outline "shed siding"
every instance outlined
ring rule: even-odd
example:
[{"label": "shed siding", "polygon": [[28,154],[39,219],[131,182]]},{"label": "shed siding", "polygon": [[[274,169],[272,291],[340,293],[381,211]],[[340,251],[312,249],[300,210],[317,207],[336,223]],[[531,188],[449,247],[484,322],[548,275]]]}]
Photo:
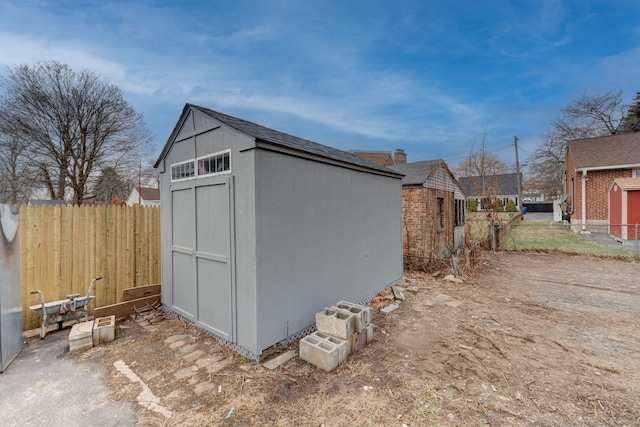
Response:
[{"label": "shed siding", "polygon": [[[172,203],[161,204],[162,242],[162,303],[177,310],[181,314],[191,314],[190,319],[195,318],[197,303],[195,296],[195,272],[192,261],[188,255],[179,254],[174,259],[171,249],[173,245],[180,245],[182,240],[196,232],[194,220],[189,218],[175,221],[172,228],[172,218],[179,218],[186,204],[195,204],[196,190],[220,179],[220,177],[206,177],[171,183],[171,164],[180,162],[227,149],[231,149],[231,176],[234,182],[233,195],[235,220],[236,228],[230,232],[234,238],[234,269],[233,274],[235,293],[231,297],[235,302],[234,317],[235,323],[234,327],[235,343],[253,352],[257,350],[255,275],[255,193],[254,152],[250,150],[241,152],[240,149],[255,145],[253,139],[232,129],[222,127],[192,136],[173,144],[165,159],[165,172],[160,174],[161,198],[168,201],[173,198]],[[212,120],[207,118],[193,119],[203,115],[190,113],[178,135],[194,134],[193,122],[197,122],[200,128],[211,127]],[[174,200],[182,194],[184,194],[187,200]],[[180,277],[174,284],[173,277]],[[236,314],[243,313],[241,317]]]},{"label": "shed siding", "polygon": [[256,153],[257,181],[257,247],[259,342],[260,351],[283,338],[313,325],[316,312],[341,300],[362,301],[389,285],[401,280],[403,274],[401,220],[402,199],[401,180],[390,178],[261,150]]},{"label": "shed siding", "polygon": [[[276,142],[261,139],[258,145],[251,132],[285,138],[292,137],[238,122],[252,131],[244,134],[219,116],[214,117],[187,106],[183,122],[174,129],[175,139],[168,141],[156,165],[160,173],[162,240],[162,301],[166,306],[231,343],[236,349],[259,355],[267,348],[313,325],[316,312],[340,300],[363,301],[372,297],[381,289],[402,280],[402,194],[400,177],[382,170],[343,160],[332,149],[328,151],[339,158],[325,162],[321,159],[324,152],[314,144],[309,152],[285,149]],[[230,172],[171,182],[171,165],[225,151],[230,150]],[[342,160],[346,166],[338,166]]]}]

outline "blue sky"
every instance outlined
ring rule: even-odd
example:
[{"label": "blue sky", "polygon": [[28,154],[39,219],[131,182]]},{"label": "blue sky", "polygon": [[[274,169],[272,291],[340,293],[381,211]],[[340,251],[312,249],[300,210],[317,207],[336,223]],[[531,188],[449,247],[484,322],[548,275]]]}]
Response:
[{"label": "blue sky", "polygon": [[511,167],[514,163],[513,137],[518,135],[521,161],[528,157],[559,110],[580,95],[622,90],[628,103],[640,89],[640,4],[637,0],[599,1],[540,0],[376,1],[353,0],[295,1],[282,0],[166,1],[72,1],[0,0],[0,66],[4,71],[17,65],[53,60],[69,64],[74,70],[89,69],[122,88],[126,98],[144,117],[155,138],[155,161],[187,101],[340,149],[387,151],[404,148],[410,161],[443,158],[452,169],[472,152],[480,149],[486,131],[485,148]]}]

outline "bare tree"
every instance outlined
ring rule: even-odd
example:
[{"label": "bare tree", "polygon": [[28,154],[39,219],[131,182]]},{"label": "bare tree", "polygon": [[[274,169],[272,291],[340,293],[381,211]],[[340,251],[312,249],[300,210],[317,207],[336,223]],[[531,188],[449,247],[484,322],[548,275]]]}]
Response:
[{"label": "bare tree", "polygon": [[4,93],[0,98],[0,132],[24,142],[32,162],[39,171],[38,177],[53,199],[61,199],[71,195],[75,204],[82,204],[92,180],[97,176],[97,168],[122,164],[130,159],[137,161],[139,149],[150,141],[150,134],[144,123],[143,116],[135,111],[124,99],[120,88],[102,81],[91,71],[76,72],[64,64],[53,61],[38,64],[35,68],[24,64],[9,71],[7,76],[0,80]]},{"label": "bare tree", "polygon": [[547,197],[553,197],[562,193],[564,173],[564,165],[566,153],[566,141],[558,140],[558,136],[552,132],[547,132],[542,135],[543,141],[529,157],[529,163],[528,172],[529,178],[525,183],[526,190],[532,192],[541,192]]},{"label": "bare tree", "polygon": [[508,169],[506,165],[499,160],[498,157],[483,150],[473,153],[471,153],[469,157],[457,165],[454,170],[454,174],[459,177],[462,176],[468,177],[475,176],[493,176],[501,174],[508,173]]},{"label": "bare tree", "polygon": [[583,95],[564,108],[552,124],[552,131],[567,140],[593,137],[616,134],[621,130],[627,106],[623,103],[622,91],[614,92],[610,91],[602,95]]},{"label": "bare tree", "polygon": [[547,131],[541,135],[544,142],[528,157],[530,179],[527,185],[530,190],[537,190],[549,195],[561,194],[567,142],[570,140],[595,137],[615,134],[624,131],[624,123],[626,106],[624,105],[621,91],[615,92],[611,91],[601,95],[583,95],[561,110],[560,114],[556,117]]},{"label": "bare tree", "polygon": [[0,134],[0,202],[13,205],[18,205],[27,202],[31,197],[36,189],[37,184],[32,178],[34,171],[30,161],[25,152],[25,145],[19,140]]}]

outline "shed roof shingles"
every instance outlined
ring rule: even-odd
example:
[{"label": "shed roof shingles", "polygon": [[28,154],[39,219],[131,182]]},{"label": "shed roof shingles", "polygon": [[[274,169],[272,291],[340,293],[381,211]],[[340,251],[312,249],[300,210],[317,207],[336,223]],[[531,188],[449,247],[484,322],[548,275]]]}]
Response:
[{"label": "shed roof shingles", "polygon": [[609,168],[617,166],[634,165],[640,165],[640,132],[634,132],[593,138],[572,140],[568,142],[568,149],[571,154],[576,169],[593,168]]},{"label": "shed roof shingles", "polygon": [[354,154],[297,137],[278,131],[241,119],[199,106],[189,105],[193,108],[233,128],[251,136],[257,140],[317,155],[325,158],[358,166],[365,168],[399,176],[396,172],[384,166],[379,165]]},{"label": "shed roof shingles", "polygon": [[441,159],[435,159],[433,160],[429,160],[396,165],[392,167],[392,169],[405,175],[402,181],[402,185],[416,185],[425,183],[434,170],[432,169],[445,162]]}]

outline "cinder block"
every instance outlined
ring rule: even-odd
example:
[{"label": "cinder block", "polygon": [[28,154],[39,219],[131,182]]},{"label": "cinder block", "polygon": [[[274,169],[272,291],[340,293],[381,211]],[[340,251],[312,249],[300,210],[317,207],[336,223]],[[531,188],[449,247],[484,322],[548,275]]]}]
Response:
[{"label": "cinder block", "polygon": [[371,323],[373,319],[373,308],[345,301],[341,301],[335,305],[338,308],[349,311],[356,315],[359,315],[359,321],[358,325],[355,330],[360,331],[365,328],[367,324]]},{"label": "cinder block", "polygon": [[340,350],[337,345],[329,341],[320,339],[314,336],[310,335],[300,340],[300,358],[312,364],[317,367],[329,372],[339,365]]},{"label": "cinder block", "polygon": [[350,341],[352,354],[362,349],[367,343],[366,338],[367,338],[366,329],[361,332],[356,332],[352,335]]},{"label": "cinder block", "polygon": [[113,341],[115,338],[115,315],[97,318],[94,320],[93,333],[93,345],[96,346],[102,343]]},{"label": "cinder block", "polygon": [[355,322],[353,314],[348,314],[343,311],[339,311],[330,308],[326,308],[321,312],[316,314],[316,326],[318,331],[346,340],[354,333]]},{"label": "cinder block", "polygon": [[366,326],[366,344],[368,344],[372,342],[374,337],[374,328],[375,328],[374,324],[371,323]]},{"label": "cinder block", "polygon": [[69,335],[69,347],[70,351],[79,351],[88,349],[93,347],[93,337],[92,339],[93,331],[94,321],[93,321],[74,324]]},{"label": "cinder block", "polygon": [[319,331],[314,332],[310,335],[323,340],[328,341],[336,345],[339,349],[339,364],[345,361],[351,352],[350,342]]},{"label": "cinder block", "polygon": [[395,304],[391,304],[381,309],[380,312],[385,315],[387,315],[399,308],[399,306]]}]

